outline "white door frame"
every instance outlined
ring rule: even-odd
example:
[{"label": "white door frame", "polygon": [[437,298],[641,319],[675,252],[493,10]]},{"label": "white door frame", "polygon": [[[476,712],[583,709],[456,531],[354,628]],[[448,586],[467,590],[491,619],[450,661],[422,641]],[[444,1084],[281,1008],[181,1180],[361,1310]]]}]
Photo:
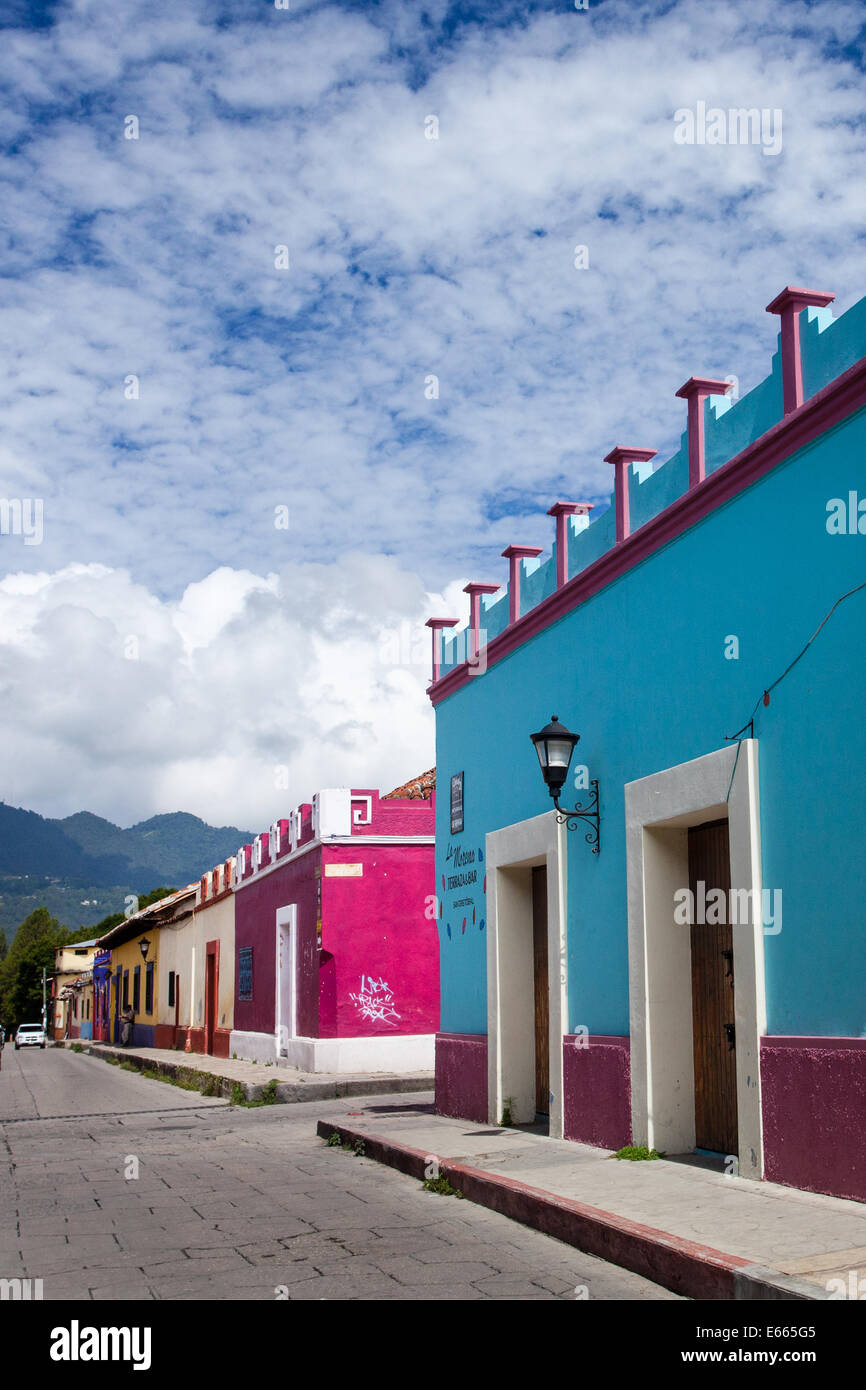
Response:
[{"label": "white door frame", "polygon": [[499,1124],[508,1101],[514,1123],[533,1122],[536,1112],[534,1016],[534,976],[531,868],[540,864],[547,868],[550,1108],[550,1137],[563,1137],[563,1040],[568,1020],[567,941],[567,881],[566,826],[557,824],[553,810],[486,835],[488,893],[487,976],[488,1027],[488,1117],[490,1124]]},{"label": "white door frame", "polygon": [[739,1174],[759,1179],[764,1175],[760,1075],[760,1039],[766,1030],[758,762],[758,741],[749,739],[625,785],[627,854],[632,1120],[634,1141],[672,1153],[692,1151],[695,1144],[694,1074],[690,927],[674,924],[674,893],[688,887],[688,828],[715,819],[728,818],[732,890],[748,890],[746,921],[733,927]]},{"label": "white door frame", "polygon": [[[276,910],[276,990],[275,1013],[275,1048],[277,1061],[286,1050],[281,1043],[297,1037],[297,904],[288,904]],[[284,979],[288,986],[288,1007],[284,1009]]]}]

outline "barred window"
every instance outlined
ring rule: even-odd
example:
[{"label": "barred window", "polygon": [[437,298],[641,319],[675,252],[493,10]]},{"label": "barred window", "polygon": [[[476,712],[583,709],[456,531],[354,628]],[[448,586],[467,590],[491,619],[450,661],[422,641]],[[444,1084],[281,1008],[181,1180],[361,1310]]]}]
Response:
[{"label": "barred window", "polygon": [[251,1001],[253,997],[253,948],[248,947],[239,949],[238,988],[238,1001]]}]

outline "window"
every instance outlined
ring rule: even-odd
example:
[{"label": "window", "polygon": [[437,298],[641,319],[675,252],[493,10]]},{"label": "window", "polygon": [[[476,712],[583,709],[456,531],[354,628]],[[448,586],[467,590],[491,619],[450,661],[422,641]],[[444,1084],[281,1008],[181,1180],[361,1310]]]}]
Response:
[{"label": "window", "polygon": [[253,997],[253,948],[239,948],[238,997],[239,1001],[251,1001]]},{"label": "window", "polygon": [[168,1006],[173,1007],[175,1003],[175,972],[171,970],[168,974]]},{"label": "window", "polygon": [[146,962],[145,977],[145,1013],[149,1014],[153,1014],[154,982],[154,962]]},{"label": "window", "polygon": [[123,973],[123,1008],[126,1009],[129,1007],[129,971],[125,970]]},{"label": "window", "polygon": [[140,1010],[140,999],[141,969],[139,965],[134,968],[133,981],[133,1001],[132,1005],[133,1011],[137,1014]]},{"label": "window", "polygon": [[86,1002],[86,1017],[88,1021],[91,1016],[91,1001],[89,996]]}]

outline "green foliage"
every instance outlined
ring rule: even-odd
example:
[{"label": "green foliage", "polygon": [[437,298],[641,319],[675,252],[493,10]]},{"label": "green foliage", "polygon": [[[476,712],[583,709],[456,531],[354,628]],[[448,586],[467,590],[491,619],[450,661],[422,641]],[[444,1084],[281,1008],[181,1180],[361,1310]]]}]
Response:
[{"label": "green foliage", "polygon": [[648,1161],[663,1158],[665,1153],[657,1151],[654,1147],[651,1151],[646,1145],[635,1146],[631,1145],[622,1148],[611,1156],[619,1160],[638,1161]]},{"label": "green foliage", "polygon": [[[214,827],[183,813],[155,817],[124,830],[86,811],[56,821],[0,802],[0,843],[5,851],[0,872],[0,963],[4,933],[10,940],[19,921],[43,903],[63,921],[93,923],[96,909],[104,914],[107,906],[122,908],[126,897],[166,874],[177,883],[193,882],[206,870],[233,854],[237,845],[252,840],[252,833],[235,827]],[[104,919],[88,928],[83,939],[107,930]]]},{"label": "green foliage", "polygon": [[[22,1023],[41,1020],[43,995],[42,970],[53,971],[56,950],[62,944],[65,933],[59,922],[43,906],[32,912],[19,926],[12,944],[0,966],[0,1015],[9,1033]],[[50,994],[50,984],[45,996]]]},{"label": "green foliage", "polygon": [[423,1187],[426,1190],[440,1195],[451,1196],[462,1199],[462,1193],[458,1190],[453,1188],[447,1176],[443,1174],[438,1177],[424,1180]]},{"label": "green foliage", "polygon": [[342,1143],[341,1138],[338,1132],[334,1129],[329,1136],[326,1142],[328,1147],[341,1147]]},{"label": "green foliage", "polygon": [[246,1091],[244,1085],[239,1082],[234,1082],[232,1086],[231,1097],[231,1105],[242,1105],[246,1103]]},{"label": "green foliage", "polygon": [[513,1122],[512,1111],[513,1101],[511,1097],[504,1099],[502,1115],[500,1122],[500,1127],[512,1127]]},{"label": "green foliage", "polygon": [[75,1042],[71,1046],[71,1051],[78,1053],[83,1053],[84,1049],[80,1043]]}]

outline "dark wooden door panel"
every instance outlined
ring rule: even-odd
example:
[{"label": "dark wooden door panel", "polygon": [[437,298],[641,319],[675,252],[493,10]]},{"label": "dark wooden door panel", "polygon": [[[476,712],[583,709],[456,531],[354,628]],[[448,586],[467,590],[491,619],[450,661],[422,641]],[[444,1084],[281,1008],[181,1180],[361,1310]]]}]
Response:
[{"label": "dark wooden door panel", "polygon": [[536,1112],[545,1115],[549,1114],[549,1007],[546,866],[536,866],[532,870],[533,946],[534,971]]},{"label": "dark wooden door panel", "polygon": [[[729,839],[727,820],[689,829],[688,838],[689,881],[697,911],[713,889],[722,889],[725,896],[721,922],[696,921],[690,926],[691,942],[695,1093],[696,1147],[729,1154],[737,1152],[737,1113],[733,954],[732,929],[728,918],[730,879]],[[706,906],[704,915],[714,916],[712,904]]]}]

